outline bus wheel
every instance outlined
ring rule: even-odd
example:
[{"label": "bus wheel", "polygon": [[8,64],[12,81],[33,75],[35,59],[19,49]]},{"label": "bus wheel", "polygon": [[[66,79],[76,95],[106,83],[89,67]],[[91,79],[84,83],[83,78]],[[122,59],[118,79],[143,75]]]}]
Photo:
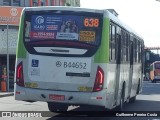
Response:
[{"label": "bus wheel", "polygon": [[68,105],[64,104],[55,103],[51,102],[48,102],[48,109],[52,112],[54,112],[59,113],[67,111],[68,107]]},{"label": "bus wheel", "polygon": [[125,91],[124,88],[124,84],[123,87],[120,100],[120,105],[116,107],[118,108],[115,110],[122,111],[123,110],[124,102],[124,94],[125,96],[124,91]]},{"label": "bus wheel", "polygon": [[129,103],[134,103],[136,101],[136,97],[138,93],[139,95],[140,85],[140,81],[139,81],[136,94],[133,98],[132,96],[129,100]]},{"label": "bus wheel", "polygon": [[156,83],[156,80],[154,79],[153,78],[152,83]]},{"label": "bus wheel", "polygon": [[136,100],[136,96],[133,97],[129,99],[129,103],[134,103]]}]

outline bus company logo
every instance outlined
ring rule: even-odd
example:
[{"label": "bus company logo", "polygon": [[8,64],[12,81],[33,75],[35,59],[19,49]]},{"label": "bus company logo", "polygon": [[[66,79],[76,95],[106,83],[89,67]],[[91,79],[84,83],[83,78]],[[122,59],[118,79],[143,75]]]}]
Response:
[{"label": "bus company logo", "polygon": [[62,63],[59,61],[57,61],[56,64],[57,67],[61,67]]},{"label": "bus company logo", "polygon": [[15,8],[13,8],[10,10],[10,14],[13,16],[17,16],[18,12],[19,11]]},{"label": "bus company logo", "polygon": [[45,30],[45,25],[34,25],[34,30]]},{"label": "bus company logo", "polygon": [[35,22],[36,24],[34,26],[34,30],[45,30],[45,25],[43,24],[44,22],[44,18],[42,16],[38,16],[37,18],[36,16]]},{"label": "bus company logo", "polygon": [[44,18],[42,16],[38,16],[38,18],[37,16],[35,20],[36,24],[40,24],[39,25],[44,23]]}]

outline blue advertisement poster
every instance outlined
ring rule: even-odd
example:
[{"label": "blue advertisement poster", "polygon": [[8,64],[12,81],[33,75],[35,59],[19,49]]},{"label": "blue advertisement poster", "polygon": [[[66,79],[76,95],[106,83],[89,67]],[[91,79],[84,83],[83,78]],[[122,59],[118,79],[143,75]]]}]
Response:
[{"label": "blue advertisement poster", "polygon": [[44,39],[69,40],[75,40],[93,42],[97,39],[96,38],[100,37],[99,20],[98,18],[80,16],[66,15],[33,15],[31,18],[31,29],[30,34],[31,40],[34,39]]}]

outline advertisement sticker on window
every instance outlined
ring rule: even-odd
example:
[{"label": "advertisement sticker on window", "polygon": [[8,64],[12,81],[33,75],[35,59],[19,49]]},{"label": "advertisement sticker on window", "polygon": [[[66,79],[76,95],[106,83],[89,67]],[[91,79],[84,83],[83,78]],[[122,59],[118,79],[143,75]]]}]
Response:
[{"label": "advertisement sticker on window", "polygon": [[100,26],[100,19],[95,17],[90,17],[74,15],[32,15],[31,18],[31,29],[29,33],[31,40],[42,39],[42,40],[46,39],[59,40],[72,40],[84,42],[96,42],[96,40],[100,39],[101,35],[101,30],[102,28]]}]

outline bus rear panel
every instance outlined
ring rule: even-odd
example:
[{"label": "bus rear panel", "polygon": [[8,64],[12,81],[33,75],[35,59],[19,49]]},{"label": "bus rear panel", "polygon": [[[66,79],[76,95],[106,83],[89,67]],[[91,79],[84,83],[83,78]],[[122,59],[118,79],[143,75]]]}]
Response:
[{"label": "bus rear panel", "polygon": [[[21,57],[17,57],[16,65],[16,93],[15,98],[16,100],[35,101],[55,102],[59,103],[78,104],[87,104],[103,106],[106,104],[102,101],[106,93],[103,89],[104,75],[104,71],[99,65],[94,62],[94,57],[97,51],[100,46],[102,34],[103,16],[103,12],[88,12],[80,11],[58,10],[37,10],[33,11],[29,9],[24,9],[22,16],[21,25],[20,29],[23,37],[19,41],[23,40],[24,49],[26,49],[26,53],[21,53],[27,55],[23,58]],[[17,51],[20,51],[21,46],[19,46]]]}]

